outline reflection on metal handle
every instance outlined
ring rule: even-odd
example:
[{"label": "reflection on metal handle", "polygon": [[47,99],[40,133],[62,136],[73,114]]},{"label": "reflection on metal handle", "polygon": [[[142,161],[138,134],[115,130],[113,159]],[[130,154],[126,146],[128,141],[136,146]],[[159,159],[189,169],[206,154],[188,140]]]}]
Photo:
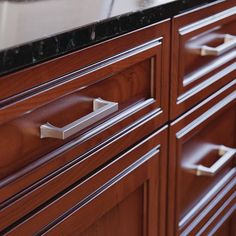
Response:
[{"label": "reflection on metal handle", "polygon": [[118,103],[103,100],[100,98],[98,98],[93,100],[93,112],[61,128],[56,127],[48,123],[45,124],[40,126],[40,137],[43,138],[54,138],[63,140],[75,134],[85,128],[104,118],[109,115],[118,110]]},{"label": "reflection on metal handle", "polygon": [[206,45],[202,46],[200,52],[201,56],[209,56],[209,55],[213,56],[217,56],[221,55],[231,49],[235,47],[236,45],[236,36],[231,36],[233,35],[226,34],[224,37],[224,43],[216,47],[210,47]]},{"label": "reflection on metal handle", "polygon": [[202,165],[195,165],[191,167],[188,168],[188,170],[198,176],[213,176],[217,174],[234,156],[236,153],[236,149],[226,147],[222,145],[219,149],[219,155],[221,156],[219,160],[218,160],[210,167],[206,167]]}]

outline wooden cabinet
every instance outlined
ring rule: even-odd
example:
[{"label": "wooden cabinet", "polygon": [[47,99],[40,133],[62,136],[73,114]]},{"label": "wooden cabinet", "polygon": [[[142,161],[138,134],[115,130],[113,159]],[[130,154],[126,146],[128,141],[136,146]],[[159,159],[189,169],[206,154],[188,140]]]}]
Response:
[{"label": "wooden cabinet", "polygon": [[170,166],[169,170],[171,182],[170,189],[170,198],[174,207],[170,213],[174,223],[174,235],[209,235],[200,232],[210,223],[211,219],[214,215],[221,214],[217,211],[230,211],[234,212],[235,208],[236,194],[236,168],[235,164],[236,144],[236,139],[235,135],[236,131],[236,82],[235,80],[211,96],[205,101],[199,104],[198,107],[191,110],[172,123],[170,129],[170,145],[171,147],[169,157],[173,162]]},{"label": "wooden cabinet", "polygon": [[172,38],[172,75],[171,92],[172,96],[171,103],[171,119],[174,119],[210,95],[235,78],[236,62],[236,42],[235,38],[236,34],[236,7],[229,1],[223,4],[215,4],[187,13],[177,16],[173,19]]},{"label": "wooden cabinet", "polygon": [[[78,144],[77,157],[91,151],[96,147],[121,136],[127,131],[143,125],[133,138],[126,143],[130,145],[140,140],[168,121],[168,87],[169,55],[165,52],[169,52],[169,20],[146,29],[149,34],[142,38],[142,44],[131,43],[125,46],[129,40],[139,37],[142,30],[133,33],[114,40],[112,45],[121,44],[118,48],[127,50],[113,55],[116,50],[109,52],[104,60],[80,69],[56,80],[41,85],[40,83],[33,90],[23,91],[15,96],[11,96],[1,101],[0,116],[0,130],[2,134],[0,138],[0,150],[1,160],[0,167],[1,191],[7,192],[6,188],[11,190],[11,194],[15,194],[67,164],[76,158],[75,154],[64,157],[57,157]],[[37,68],[40,73],[49,73],[47,63]],[[15,75],[16,82],[26,72],[22,71]],[[50,126],[47,134],[43,133],[41,128],[46,125]],[[12,196],[1,192],[2,201]],[[105,103],[98,103],[97,107],[101,109],[95,109],[95,101],[102,99]],[[11,84],[11,80],[4,77],[1,81]],[[80,58],[85,54],[83,49],[76,57]],[[14,185],[16,192],[12,192],[10,185]],[[99,45],[94,51],[104,48]],[[52,137],[52,129],[57,135]],[[68,55],[68,67],[71,60]],[[42,164],[48,166],[42,168]]]},{"label": "wooden cabinet", "polygon": [[[166,183],[166,172],[167,162],[166,158],[167,136],[167,125],[165,127],[151,135],[151,136],[134,146],[129,150],[120,154],[115,158],[96,170],[81,178],[62,192],[57,195],[38,207],[38,210],[31,212],[22,219],[14,224],[7,227],[1,232],[7,235],[30,235],[39,234],[56,235],[60,234],[75,235],[95,235],[121,235],[125,234],[132,235],[165,235]],[[35,190],[28,194],[28,204],[32,205],[35,198]],[[61,174],[65,180],[70,180],[71,170]],[[45,192],[50,192],[53,184],[49,182],[46,185]],[[5,220],[10,219],[6,208],[3,214]],[[42,198],[46,193],[40,191],[37,198]],[[81,169],[77,164],[77,172]],[[107,155],[110,155],[111,151],[110,149]],[[14,206],[9,212],[13,212]],[[15,217],[12,213],[11,219]],[[54,186],[55,191],[58,186]],[[57,179],[62,177],[56,176]]]},{"label": "wooden cabinet", "polygon": [[169,19],[47,62],[4,76],[0,80],[0,235],[40,235],[123,236],[207,235],[232,236],[236,234],[235,224],[236,216],[236,58],[236,5],[230,0],[211,3]]},{"label": "wooden cabinet", "polygon": [[[235,164],[236,144],[236,83],[235,79],[236,73],[235,61],[236,57],[235,31],[236,27],[236,7],[229,1],[228,3],[214,4],[177,16],[173,19],[172,36],[172,72],[170,118],[172,122],[170,123],[169,152],[169,200],[168,205],[169,219],[168,235],[234,235],[234,230],[230,223],[235,213],[236,194],[236,168]],[[226,38],[232,36],[230,40]]]},{"label": "wooden cabinet", "polygon": [[[100,58],[91,53],[91,48],[87,49],[87,64],[82,66],[79,62],[71,65],[71,56],[78,61],[84,54],[84,50],[67,57],[66,67],[53,72],[61,77],[54,79],[51,69],[55,60],[30,69],[29,74],[38,71],[36,77],[41,74],[45,76],[13,88],[13,80],[17,84],[19,79],[27,73],[22,71],[4,77],[0,82],[1,86],[12,87],[11,92],[7,89],[0,92],[0,130],[3,135],[0,138],[0,195],[1,209],[0,234],[21,235],[30,235],[42,232],[58,230],[70,234],[69,230],[91,235],[95,231],[100,235],[116,233],[118,235],[126,232],[131,235],[165,235],[167,164],[167,128],[169,95],[169,44],[170,21],[166,20],[146,28],[104,43],[110,50]],[[103,45],[94,46],[94,52],[104,49]],[[64,58],[58,58],[56,68],[60,63]],[[131,41],[142,35],[140,41]],[[71,70],[69,74],[63,75],[68,68]],[[83,210],[76,207],[84,203]],[[69,212],[75,212],[68,218]]]}]

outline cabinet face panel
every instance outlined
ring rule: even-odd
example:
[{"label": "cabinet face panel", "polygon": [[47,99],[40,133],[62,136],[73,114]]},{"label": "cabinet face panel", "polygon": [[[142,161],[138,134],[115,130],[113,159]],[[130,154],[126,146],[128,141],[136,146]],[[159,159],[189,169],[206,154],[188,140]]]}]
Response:
[{"label": "cabinet face panel", "polygon": [[218,228],[216,232],[214,232],[214,235],[217,236],[234,236],[236,233],[236,223],[235,225],[236,219],[236,214],[235,212],[233,216],[232,216],[221,225],[218,227],[216,228]]},{"label": "cabinet face panel", "polygon": [[[236,61],[236,46],[234,42],[236,33],[236,21],[235,16],[236,8],[232,8],[230,9],[219,13],[215,15],[184,27],[179,30],[181,36],[180,41],[180,56],[181,60],[180,71],[180,75],[183,79],[182,84],[183,87],[180,87],[180,92],[183,93],[202,83],[204,81],[208,79],[209,75],[205,76],[208,74],[212,75],[216,73],[230,65],[233,65]],[[227,37],[229,37],[230,46],[228,46],[228,49],[218,55],[202,55],[204,47],[214,48],[221,47],[227,44]],[[232,66],[232,71],[236,68]],[[232,39],[230,38],[232,35]]]},{"label": "cabinet face panel", "polygon": [[172,35],[173,39],[172,50],[172,75],[173,81],[171,90],[173,94],[171,104],[171,119],[175,118],[207,97],[235,78],[236,72],[236,7],[233,7],[224,11],[224,7],[218,12],[212,15],[210,10],[217,9],[217,3],[216,6],[209,7],[209,13],[204,12],[206,9],[193,12],[177,17],[173,20],[173,28]]},{"label": "cabinet face panel", "polygon": [[[129,50],[120,52],[98,63],[90,65],[80,70],[67,75],[49,84],[45,84],[26,94],[9,104],[2,103],[3,105],[0,109],[0,130],[2,134],[0,138],[0,187],[5,187],[6,183],[13,182],[32,171],[37,171],[44,163],[51,164],[58,155],[76,145],[81,144],[77,157],[109,140],[144,122],[148,123],[129,145],[137,142],[164,124],[168,118],[169,51],[169,35],[170,27],[169,20],[147,28],[150,35],[143,44],[133,47],[131,42]],[[52,138],[40,138],[41,134],[40,130],[42,126],[49,123],[54,126],[54,130],[67,129],[68,125],[73,127],[72,123],[92,115],[94,111],[93,102],[99,98],[114,103],[118,103],[118,108],[104,117],[90,123],[82,129],[63,140]],[[58,160],[56,165],[47,169],[47,173],[37,173],[37,179],[32,180],[31,184],[73,160],[74,156],[66,159]],[[126,44],[130,34],[121,37]],[[139,32],[133,32],[131,38],[139,37]],[[28,186],[19,185],[22,189]]]},{"label": "cabinet face panel", "polygon": [[148,235],[143,232],[147,232],[145,219],[146,219],[144,210],[148,209],[144,202],[146,198],[145,185],[140,187],[132,193],[129,196],[99,219],[81,234],[81,236],[95,236],[93,235],[102,236],[108,236],[112,235],[116,236],[123,235],[135,235],[139,236]]},{"label": "cabinet face panel", "polygon": [[[180,230],[180,235],[184,236],[185,235],[192,235],[196,236],[209,235],[214,235],[226,222],[231,220],[232,216],[236,211],[236,194],[235,189],[236,185],[235,174],[235,167],[234,170],[234,175],[228,183],[222,187],[220,191],[218,191],[214,198],[212,198],[208,205],[202,210],[196,218],[185,227]],[[231,227],[226,229],[231,233],[234,235],[234,227]]]},{"label": "cabinet face panel", "polygon": [[[0,132],[4,134],[0,138],[1,149],[0,150],[1,161],[0,168],[0,179],[7,177],[43,155],[71,140],[74,136],[81,136],[93,128],[97,129],[97,133],[103,131],[108,138],[112,133],[105,131],[108,127],[121,121],[133,114],[133,119],[128,122],[135,122],[135,117],[140,117],[152,111],[162,109],[160,98],[161,85],[160,64],[156,64],[155,61],[159,63],[161,60],[161,43],[158,39],[155,43],[147,47],[143,47],[144,53],[139,53],[139,50],[134,50],[135,55],[129,55],[125,60],[123,55],[121,62],[116,62],[108,67],[101,68],[87,75],[76,78],[73,85],[69,83],[61,85],[61,89],[54,88],[42,98],[47,103],[40,107],[36,107],[28,113],[14,120],[4,123],[0,127]],[[65,140],[59,140],[56,138],[40,138],[40,126],[49,123],[54,126],[61,128],[79,119],[83,119],[87,115],[92,114],[93,110],[93,100],[99,98],[111,102],[118,103],[118,109],[105,117],[83,129]],[[70,93],[54,101],[50,101],[50,97],[55,95],[58,96],[60,91],[63,93]],[[98,125],[104,123],[104,121],[108,121],[102,129],[98,130]],[[117,119],[109,120],[117,114]],[[16,109],[20,110],[22,105],[18,105]],[[13,140],[14,145],[9,148]],[[5,119],[8,113],[4,113]],[[35,100],[40,98],[36,95]]]},{"label": "cabinet face panel", "polygon": [[[153,177],[147,177],[143,172],[145,168],[152,169],[152,167],[144,164],[136,172],[135,170],[113,187],[112,186],[102,193],[96,195],[92,201],[79,209],[75,210],[71,215],[64,219],[52,228],[48,230],[47,235],[55,235],[61,233],[68,233],[72,235],[76,233],[79,235],[93,235],[92,232],[96,232],[96,235],[130,235],[134,236],[139,235],[158,235],[156,222],[158,222],[157,215],[158,209],[156,205],[158,200],[157,195],[156,196],[158,186],[155,179],[157,176],[153,173]],[[158,163],[150,161],[148,165],[153,165],[153,172],[158,170]],[[153,158],[160,158],[157,156],[153,156]]]},{"label": "cabinet face panel", "polygon": [[[175,232],[185,232],[187,228],[195,220],[199,222],[204,212],[209,212],[211,208],[207,206],[214,199],[217,194],[230,180],[236,176],[235,160],[236,146],[236,99],[235,80],[226,86],[193,109],[172,123],[170,129],[170,160],[172,160],[169,171],[170,173],[170,200],[170,217],[175,223]],[[221,153],[221,148],[228,147],[226,152]],[[231,196],[228,192],[221,195],[226,195]],[[229,192],[233,192],[230,187]],[[230,185],[234,186],[235,182]]]},{"label": "cabinet face panel", "polygon": [[45,62],[5,76],[0,76],[0,85],[1,89],[0,94],[0,106],[7,103],[12,102],[29,94],[35,93],[37,87],[46,84],[52,84],[61,80],[63,80],[63,77],[71,73],[75,72],[88,66],[102,61],[106,59],[125,52],[140,45],[144,44],[149,41],[154,40],[160,37],[160,32],[166,31],[166,25],[158,23],[149,27],[143,28],[127,34],[125,36],[125,41],[123,36],[111,39],[86,48]]},{"label": "cabinet face panel", "polygon": [[[116,231],[117,235],[127,233],[130,235],[165,235],[166,199],[166,178],[167,166],[166,162],[167,134],[167,127],[163,128],[129,150],[119,155],[114,159],[95,171],[93,171],[85,177],[80,178],[65,190],[57,194],[57,198],[53,197],[48,200],[46,198],[49,193],[57,189],[57,184],[65,185],[63,179],[69,183],[71,178],[72,167],[60,175],[54,177],[51,182],[58,178],[59,183],[50,184],[50,181],[44,185],[47,187],[40,191],[35,190],[22,197],[16,202],[6,207],[3,210],[0,215],[4,221],[0,222],[2,233],[9,235],[20,235],[40,233],[54,234],[67,233],[75,233],[83,235],[90,235],[95,231],[100,235],[108,235]],[[21,213],[18,212],[26,202],[27,198],[29,203]],[[78,166],[77,172],[82,171],[84,167]],[[41,199],[41,205],[35,205],[39,199]],[[111,155],[112,149],[106,154]]]}]

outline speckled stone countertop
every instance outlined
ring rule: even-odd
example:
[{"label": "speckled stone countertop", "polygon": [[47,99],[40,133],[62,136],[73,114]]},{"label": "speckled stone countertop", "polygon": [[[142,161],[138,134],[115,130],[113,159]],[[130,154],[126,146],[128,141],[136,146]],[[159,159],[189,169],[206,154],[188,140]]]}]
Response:
[{"label": "speckled stone countertop", "polygon": [[154,23],[174,16],[188,10],[218,0],[88,0],[84,1],[72,0],[0,0],[0,76],[51,59],[111,38]]}]

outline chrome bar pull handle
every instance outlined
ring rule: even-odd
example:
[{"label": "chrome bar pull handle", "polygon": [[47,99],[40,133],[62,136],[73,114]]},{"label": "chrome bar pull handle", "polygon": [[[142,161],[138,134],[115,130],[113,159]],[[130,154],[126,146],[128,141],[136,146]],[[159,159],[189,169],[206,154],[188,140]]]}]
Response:
[{"label": "chrome bar pull handle", "polygon": [[40,137],[43,138],[53,138],[57,139],[64,140],[67,138],[72,136],[78,132],[84,129],[102,119],[118,110],[118,103],[102,100],[104,99],[98,98],[93,100],[93,112],[61,128],[53,126],[52,124],[48,123],[44,124],[40,126]]},{"label": "chrome bar pull handle", "polygon": [[207,167],[202,165],[194,165],[190,167],[187,168],[188,171],[195,174],[197,176],[214,176],[228,163],[232,160],[236,153],[236,149],[226,147],[222,145],[221,145],[218,152],[220,157],[211,167]]},{"label": "chrome bar pull handle", "polygon": [[236,36],[231,35],[227,34],[225,34],[224,37],[224,43],[216,47],[212,47],[205,45],[200,48],[200,52],[201,56],[219,56],[235,47],[236,45]]}]

